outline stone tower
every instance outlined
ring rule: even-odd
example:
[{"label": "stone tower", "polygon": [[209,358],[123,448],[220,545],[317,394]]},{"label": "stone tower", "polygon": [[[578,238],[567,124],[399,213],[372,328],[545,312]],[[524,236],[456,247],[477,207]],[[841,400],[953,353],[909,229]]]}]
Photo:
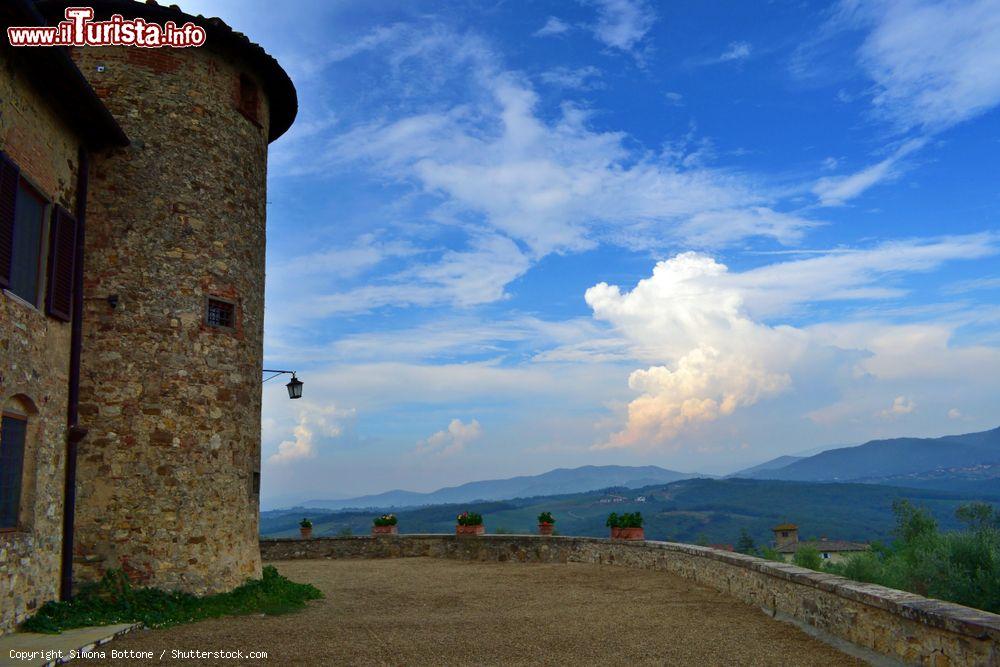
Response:
[{"label": "stone tower", "polygon": [[795,524],[785,523],[776,526],[772,528],[774,535],[774,539],[775,547],[779,548],[788,545],[793,545],[798,543],[798,528]]},{"label": "stone tower", "polygon": [[[196,48],[83,47],[73,49],[72,58],[132,141],[130,147],[97,153],[92,160],[86,236],[80,421],[89,433],[79,446],[74,548],[76,581],[94,578],[108,568],[121,567],[137,582],[201,594],[227,590],[261,573],[258,538],[262,340],[264,299],[266,165],[268,144],[288,129],[298,109],[294,87],[284,70],[258,46],[217,19],[189,16],[172,7],[121,0],[96,0],[82,4],[94,7],[97,20],[119,14],[157,23],[193,21],[207,30],[206,44]],[[43,0],[39,6],[52,23],[63,18],[65,0]]]}]

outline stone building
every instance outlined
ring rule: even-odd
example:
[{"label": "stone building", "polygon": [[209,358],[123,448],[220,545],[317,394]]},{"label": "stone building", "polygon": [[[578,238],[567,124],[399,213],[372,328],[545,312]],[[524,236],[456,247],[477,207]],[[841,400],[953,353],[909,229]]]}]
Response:
[{"label": "stone building", "polygon": [[[45,601],[69,594],[75,585],[120,566],[137,582],[198,593],[225,591],[260,573],[258,509],[267,147],[290,126],[298,109],[294,87],[281,66],[258,46],[217,18],[192,17],[175,8],[123,0],[94,0],[97,20],[119,14],[161,24],[193,22],[207,30],[206,43],[198,48],[74,47],[13,48],[3,39],[0,73],[0,399],[3,415],[0,437],[0,633],[7,631]],[[5,0],[0,9],[4,27],[53,24],[63,19],[66,0]]]}]

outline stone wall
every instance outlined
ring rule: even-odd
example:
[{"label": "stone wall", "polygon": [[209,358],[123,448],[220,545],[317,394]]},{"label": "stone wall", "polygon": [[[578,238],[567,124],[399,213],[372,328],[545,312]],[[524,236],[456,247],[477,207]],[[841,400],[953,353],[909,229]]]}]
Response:
[{"label": "stone wall", "polygon": [[[10,630],[43,602],[58,596],[59,586],[68,383],[70,325],[44,315],[44,298],[40,295],[36,308],[6,293],[0,294],[0,409],[26,414],[28,421],[24,475],[22,481],[20,526],[14,531],[0,532],[0,634]],[[78,140],[72,131],[52,112],[51,107],[17,67],[8,62],[6,53],[0,50],[0,147],[20,166],[23,176],[48,199],[73,211],[78,163]],[[43,238],[42,255],[47,255],[47,238]],[[45,294],[43,277],[40,293]]]},{"label": "stone wall", "polygon": [[[136,582],[200,594],[227,590],[260,573],[255,475],[259,472],[268,100],[261,88],[256,121],[239,111],[240,76],[257,77],[232,55],[215,51],[209,43],[201,49],[151,49],[112,47],[73,49],[73,59],[130,138],[132,145],[93,157],[86,247],[85,310],[80,421],[90,432],[80,448],[76,532],[77,582],[95,578],[111,567],[123,567]],[[225,330],[206,324],[206,300],[210,295],[235,303],[235,326]],[[108,295],[119,296],[116,309],[105,302]]]},{"label": "stone wall", "polygon": [[582,562],[667,571],[718,590],[785,620],[790,620],[828,638],[839,639],[888,658],[912,664],[943,665],[1000,665],[1000,616],[875,585],[863,584],[832,575],[735,553],[691,545],[651,541],[631,543],[590,538],[522,536],[457,537],[450,535],[410,535],[402,536],[261,540],[261,553],[264,561],[310,558],[348,558],[433,557],[488,561],[553,562]]}]

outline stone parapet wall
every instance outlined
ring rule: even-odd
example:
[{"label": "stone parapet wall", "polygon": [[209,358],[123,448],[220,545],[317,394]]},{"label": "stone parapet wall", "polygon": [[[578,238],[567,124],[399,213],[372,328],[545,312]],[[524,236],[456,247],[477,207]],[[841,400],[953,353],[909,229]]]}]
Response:
[{"label": "stone parapet wall", "polygon": [[1000,665],[1000,616],[912,594],[736,553],[691,545],[651,541],[626,543],[594,538],[496,535],[458,538],[452,535],[409,535],[397,536],[261,540],[261,557],[265,561],[311,558],[359,558],[432,557],[482,561],[571,562],[603,564],[666,571],[720,591],[761,608],[777,618],[789,620],[834,640],[842,640],[893,660],[913,664],[942,665]]}]

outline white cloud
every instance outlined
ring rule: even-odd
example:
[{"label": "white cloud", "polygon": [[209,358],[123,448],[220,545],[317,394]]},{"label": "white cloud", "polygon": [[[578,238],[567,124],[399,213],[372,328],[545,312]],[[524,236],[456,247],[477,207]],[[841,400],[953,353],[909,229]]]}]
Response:
[{"label": "white cloud", "polygon": [[554,16],[550,16],[543,27],[536,31],[532,36],[541,37],[564,34],[572,28],[569,24]]},{"label": "white cloud", "polygon": [[880,412],[880,416],[884,419],[895,419],[912,413],[916,410],[916,405],[910,398],[903,396],[897,396],[893,401],[890,407]]},{"label": "white cloud", "polygon": [[475,110],[461,106],[447,113],[414,116],[389,123],[359,127],[339,138],[331,154],[338,160],[367,161],[387,175],[417,181],[425,191],[443,197],[450,213],[480,216],[495,229],[526,244],[538,258],[548,253],[588,249],[599,239],[628,246],[657,247],[690,234],[724,244],[749,236],[770,236],[786,242],[797,239],[813,223],[798,216],[776,213],[771,206],[775,197],[751,178],[732,172],[707,168],[674,151],[658,155],[637,153],[626,147],[626,135],[616,132],[598,132],[588,127],[588,113],[566,104],[559,119],[546,123],[536,113],[537,95],[517,77],[507,73],[484,79],[493,102]]},{"label": "white cloud", "polygon": [[427,438],[418,442],[415,452],[422,455],[433,455],[443,457],[451,456],[462,453],[467,445],[479,439],[482,435],[483,430],[479,422],[473,419],[465,425],[460,419],[452,419],[447,428],[436,432]]},{"label": "white cloud", "polygon": [[749,57],[752,51],[752,45],[744,41],[731,42],[726,50],[718,57],[717,62],[726,62],[738,60],[743,60]]},{"label": "white cloud", "polygon": [[656,21],[656,16],[652,9],[642,0],[593,0],[598,8],[598,20],[592,29],[595,37],[607,46],[631,53]]},{"label": "white cloud", "polygon": [[952,408],[948,410],[947,415],[949,419],[957,420],[963,418],[963,414],[961,412],[958,408]]},{"label": "white cloud", "polygon": [[818,180],[812,191],[819,197],[820,203],[826,206],[840,205],[858,196],[878,183],[896,178],[900,172],[900,163],[904,158],[923,147],[927,140],[922,138],[906,141],[887,158],[858,172],[846,176],[826,177]]},{"label": "white cloud", "polygon": [[670,363],[634,371],[629,378],[629,387],[641,395],[629,404],[627,426],[599,447],[644,447],[665,446],[687,427],[711,421],[784,390],[790,383],[789,366],[804,352],[806,341],[802,332],[789,327],[770,327],[752,320],[746,314],[740,290],[723,284],[726,267],[701,254],[685,253],[657,264],[651,278],[640,281],[632,291],[624,294],[618,288],[602,283],[587,290],[585,297],[596,318],[607,321],[635,344],[639,357],[661,359]]},{"label": "white cloud", "polygon": [[928,2],[924,0],[881,0],[877,2],[842,0],[837,21],[871,29],[858,53],[860,63],[876,85],[873,103],[876,111],[902,129],[921,128],[925,131],[938,131],[983,113],[1000,103],[1000,0],[969,0],[962,2]]},{"label": "white cloud", "polygon": [[350,409],[344,410],[331,406],[323,407],[308,403],[300,409],[296,426],[293,430],[293,438],[279,443],[277,451],[268,458],[270,464],[285,464],[301,460],[315,458],[317,454],[316,439],[321,438],[338,438],[343,432],[342,420],[353,417],[354,411]]},{"label": "white cloud", "polygon": [[680,93],[672,91],[669,91],[663,94],[667,102],[671,106],[682,106],[684,102],[684,96]]},{"label": "white cloud", "polygon": [[585,90],[592,90],[603,87],[600,70],[592,65],[578,68],[572,68],[560,66],[544,71],[539,75],[539,79],[546,84],[566,89]]},{"label": "white cloud", "polygon": [[[869,321],[837,322],[800,327],[766,323],[764,318],[793,311],[800,305],[838,299],[876,299],[901,293],[873,286],[886,274],[929,270],[949,259],[971,259],[997,253],[996,238],[984,234],[931,241],[888,244],[865,251],[836,252],[735,273],[706,255],[688,252],[656,264],[651,277],[640,281],[629,293],[603,282],[587,290],[585,298],[596,319],[607,322],[628,343],[630,355],[650,366],[632,371],[627,384],[636,395],[628,405],[625,424],[596,448],[675,449],[681,445],[678,436],[782,394],[794,386],[809,385],[824,393],[858,381],[892,386],[913,382],[942,381],[1000,373],[1000,349],[979,345],[953,346],[954,327],[942,323],[896,324]],[[829,424],[856,417],[868,404],[846,401],[811,411],[808,416],[816,423]],[[894,417],[914,411],[915,404],[903,394],[890,409],[875,414]]]}]

